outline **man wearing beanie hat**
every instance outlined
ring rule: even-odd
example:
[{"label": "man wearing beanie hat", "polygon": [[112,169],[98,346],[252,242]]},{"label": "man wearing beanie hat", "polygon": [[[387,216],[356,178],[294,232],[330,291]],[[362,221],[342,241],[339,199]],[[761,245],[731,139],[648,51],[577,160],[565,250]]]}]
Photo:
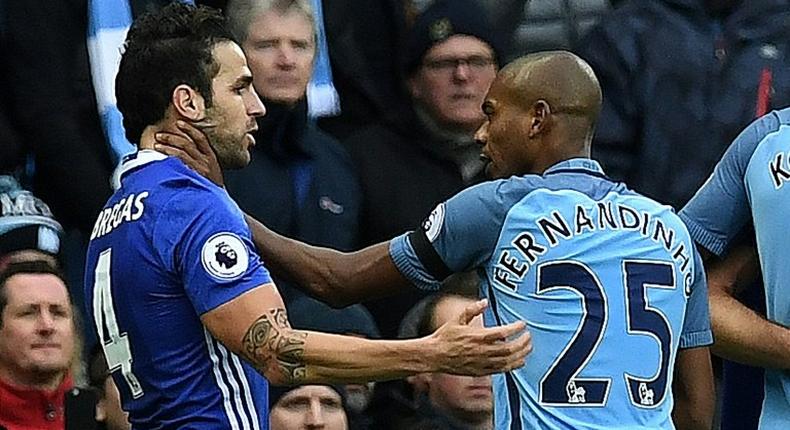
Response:
[{"label": "man wearing beanie hat", "polygon": [[[370,126],[351,136],[346,142],[359,171],[363,190],[361,241],[367,245],[385,240],[413,227],[437,204],[462,189],[483,179],[483,163],[479,157],[480,151],[473,139],[474,131],[485,121],[481,108],[484,96],[495,76],[502,53],[500,40],[485,19],[485,11],[473,0],[438,0],[417,17],[407,37],[407,52],[402,61],[406,79],[405,84],[411,96],[414,117],[408,129],[396,129],[380,124]],[[401,317],[421,296],[415,292],[384,302],[367,303],[385,337],[394,335]]]},{"label": "man wearing beanie hat", "polygon": [[30,192],[22,189],[13,177],[2,175],[0,179],[0,268],[14,260],[46,259],[53,263],[55,262],[54,256],[58,253],[60,246],[60,238],[63,232],[61,225],[55,220],[48,206]]}]

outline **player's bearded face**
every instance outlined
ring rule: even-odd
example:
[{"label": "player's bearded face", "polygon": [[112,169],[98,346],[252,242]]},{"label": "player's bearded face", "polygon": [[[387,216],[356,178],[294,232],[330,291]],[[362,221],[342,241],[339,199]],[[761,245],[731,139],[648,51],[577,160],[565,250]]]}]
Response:
[{"label": "player's bearded face", "polygon": [[250,161],[250,149],[254,142],[246,132],[249,128],[245,122],[239,126],[237,121],[232,121],[219,105],[216,104],[212,107],[207,109],[206,115],[209,122],[217,125],[204,128],[203,130],[216,154],[218,162],[223,169],[237,169],[245,167]]},{"label": "player's bearded face", "polygon": [[246,166],[250,160],[250,148],[256,143],[250,133],[257,129],[256,117],[265,114],[265,109],[251,85],[252,79],[243,53],[240,47],[233,42],[218,43],[213,51],[216,62],[220,65],[220,69],[212,82],[212,95],[211,106],[206,107],[204,119],[195,125],[201,128],[215,152],[218,162],[223,169],[237,169]]}]

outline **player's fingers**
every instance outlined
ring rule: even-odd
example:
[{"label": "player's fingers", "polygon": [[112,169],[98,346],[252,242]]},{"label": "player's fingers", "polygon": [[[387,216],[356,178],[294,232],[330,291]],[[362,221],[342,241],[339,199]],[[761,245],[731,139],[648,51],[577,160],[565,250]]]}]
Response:
[{"label": "player's fingers", "polygon": [[507,371],[521,367],[525,364],[525,358],[532,350],[532,345],[531,338],[528,333],[524,333],[523,335],[514,340],[489,346],[486,352],[491,368],[497,371]]},{"label": "player's fingers", "polygon": [[158,143],[177,148],[187,153],[191,157],[197,160],[202,158],[201,152],[191,140],[191,138],[185,135],[180,135],[173,133],[155,133],[155,139]]},{"label": "player's fingers", "polygon": [[497,341],[502,341],[521,332],[525,329],[526,325],[523,321],[517,321],[503,326],[489,327],[484,329],[483,339],[488,342]]},{"label": "player's fingers", "polygon": [[200,152],[206,155],[213,154],[213,152],[208,142],[206,135],[200,130],[192,125],[180,120],[176,122],[176,126],[190,137]]},{"label": "player's fingers", "polygon": [[159,144],[155,145],[156,150],[163,153],[167,155],[176,157],[183,161],[187,165],[200,173],[203,173],[204,167],[200,164],[191,156],[183,150],[174,146]]},{"label": "player's fingers", "polygon": [[458,319],[458,323],[463,325],[467,325],[477,316],[481,314],[488,305],[487,299],[481,299],[465,307],[464,311],[459,315]]}]

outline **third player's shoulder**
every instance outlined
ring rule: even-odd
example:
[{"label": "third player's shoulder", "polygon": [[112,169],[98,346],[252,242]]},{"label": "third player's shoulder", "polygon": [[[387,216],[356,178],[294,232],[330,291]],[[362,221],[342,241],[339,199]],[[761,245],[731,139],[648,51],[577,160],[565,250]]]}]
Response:
[{"label": "third player's shoulder", "polygon": [[783,138],[790,135],[790,108],[772,111],[755,120],[740,133],[734,141],[726,156],[737,156],[749,158],[751,155],[760,144],[773,136],[781,134]]}]

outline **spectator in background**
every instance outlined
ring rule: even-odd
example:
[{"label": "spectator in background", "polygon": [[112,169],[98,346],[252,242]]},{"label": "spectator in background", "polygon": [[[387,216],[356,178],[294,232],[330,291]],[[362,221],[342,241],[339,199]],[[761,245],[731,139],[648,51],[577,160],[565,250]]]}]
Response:
[{"label": "spectator in background", "polygon": [[363,1],[323,0],[323,18],[332,72],[333,83],[340,97],[341,113],[337,117],[323,118],[319,121],[321,127],[339,139],[343,139],[363,127],[376,123],[382,123],[397,126],[409,126],[409,98],[402,85],[401,60],[403,53],[402,42],[406,27],[404,0],[371,0]]},{"label": "spectator in background", "polygon": [[[375,422],[374,428],[383,429],[402,429],[465,430],[493,429],[493,396],[490,376],[471,377],[440,373],[417,375],[407,378],[409,386],[391,383],[376,391],[375,400],[369,411]],[[451,319],[453,313],[473,302],[473,298],[447,293],[439,293],[427,297],[416,304],[403,320],[400,330],[400,338],[416,338]],[[482,320],[476,320],[475,324],[482,324]]]},{"label": "spectator in background", "polygon": [[[363,196],[361,229],[362,245],[378,243],[412,228],[438,203],[467,186],[483,179],[483,163],[479,158],[480,150],[473,140],[474,133],[485,120],[480,105],[496,73],[501,51],[495,32],[484,20],[485,12],[472,0],[450,1],[439,0],[418,17],[408,37],[408,52],[404,67],[408,77],[406,81],[413,101],[414,118],[408,128],[395,129],[383,124],[372,125],[351,136],[346,142],[359,172]],[[417,291],[384,301],[367,303],[384,335],[393,336],[404,313],[421,297]]]},{"label": "spectator in background", "polygon": [[[619,3],[617,9],[589,32],[576,51],[593,66],[602,86],[604,101],[593,147],[594,155],[614,179],[623,180],[639,192],[680,208],[704,182],[731,141],[755,118],[774,108],[790,105],[790,44],[788,40],[790,2],[786,0],[667,0],[645,1],[626,0]],[[756,428],[762,394],[762,372],[724,361],[722,430]],[[762,288],[748,288],[743,300],[758,308],[763,307]]]},{"label": "spectator in background", "polygon": [[[420,398],[421,411],[424,415],[431,416],[438,422],[437,429],[460,430],[493,430],[493,398],[491,376],[463,376],[443,373],[418,374],[408,378]],[[431,332],[451,319],[453,315],[475,301],[475,299],[451,294],[438,294],[428,298],[418,328],[417,337]],[[474,323],[482,326],[482,318],[477,318]]]},{"label": "spectator in background", "polygon": [[60,238],[63,232],[60,224],[52,217],[52,213],[47,205],[28,191],[22,189],[14,178],[9,176],[0,176],[0,270],[9,263],[26,260],[44,260],[54,267],[58,265],[56,256],[60,249]]},{"label": "spectator in background", "polygon": [[68,1],[30,0],[5,2],[0,11],[0,76],[4,77],[3,83],[4,107],[23,145],[23,154],[32,153],[36,165],[32,183],[36,194],[48,202],[67,230],[75,229],[88,235],[96,215],[110,193],[111,159],[101,128],[90,75],[86,42],[87,16],[87,1]]},{"label": "spectator in background", "polygon": [[[270,0],[234,0],[229,3],[227,13],[233,29],[247,57],[254,81],[254,88],[264,103],[266,115],[257,119],[259,130],[254,134],[257,144],[251,151],[251,162],[245,169],[226,173],[225,184],[230,194],[245,211],[280,233],[314,244],[349,250],[358,246],[358,236],[360,187],[351,159],[341,144],[332,137],[318,129],[307,115],[306,89],[311,76],[316,50],[316,38],[313,12],[307,0],[284,1]],[[281,280],[275,279],[287,303],[300,294]]]},{"label": "spectator in background", "polygon": [[0,274],[0,406],[0,426],[8,430],[62,430],[64,426],[64,394],[72,385],[71,369],[79,349],[72,304],[64,281],[60,273],[50,264],[44,261],[27,261],[10,263]]},{"label": "spectator in background", "polygon": [[348,420],[344,406],[343,389],[337,386],[325,385],[303,385],[292,387],[271,387],[269,401],[270,407],[270,430],[349,430]]},{"label": "spectator in background", "polygon": [[[345,335],[357,336],[370,339],[376,339],[381,337],[372,315],[361,305],[353,305],[340,309],[335,309],[317,300],[307,297],[301,297],[288,305],[292,328]],[[346,413],[352,430],[365,429],[373,429],[365,410],[369,404],[376,383],[371,382],[364,384],[347,384],[343,386]]]},{"label": "spectator in background", "polygon": [[[513,35],[514,50],[523,54],[541,51],[562,49],[569,50],[577,46],[580,40],[595,23],[611,9],[609,0],[585,0],[567,1],[545,0],[530,0],[526,2],[521,1],[522,11],[521,20]],[[488,0],[489,3],[496,3],[498,0]]]},{"label": "spectator in background", "polygon": [[102,348],[97,345],[93,350],[90,357],[88,365],[88,373],[90,385],[97,394],[98,401],[96,405],[96,413],[95,418],[97,422],[101,423],[99,428],[106,430],[131,430],[131,425],[128,420],[128,413],[122,410],[120,396],[118,389],[109,371],[105,357]]},{"label": "spectator in background", "polygon": [[576,51],[590,63],[598,76],[603,89],[604,103],[594,142],[595,155],[614,179],[623,180],[638,191],[679,208],[687,201],[704,181],[727,146],[747,124],[773,108],[790,105],[790,44],[787,37],[790,6],[789,0],[673,0],[625,1],[588,33]]}]

